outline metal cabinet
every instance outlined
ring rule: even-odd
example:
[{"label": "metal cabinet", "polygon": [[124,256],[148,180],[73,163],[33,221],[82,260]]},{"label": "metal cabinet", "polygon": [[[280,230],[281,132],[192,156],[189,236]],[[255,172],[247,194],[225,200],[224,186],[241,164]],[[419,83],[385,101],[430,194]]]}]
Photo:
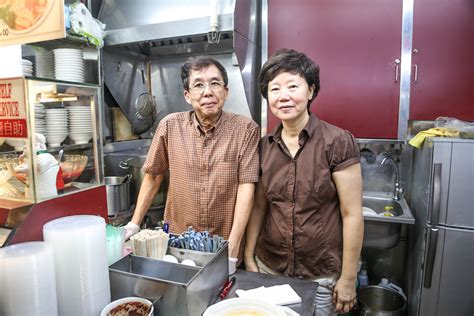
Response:
[{"label": "metal cabinet", "polygon": [[[268,1],[268,54],[272,55],[278,48],[289,48],[302,51],[320,65],[321,90],[311,109],[322,119],[350,131],[357,137],[370,138],[397,138],[399,98],[399,78],[401,51],[402,1],[322,1],[306,0],[295,3],[282,0]],[[277,120],[273,115],[269,115],[268,131],[277,124]]]},{"label": "metal cabinet", "polygon": [[410,95],[410,113],[409,118],[413,120],[433,120],[440,116],[449,116],[468,121],[474,120],[474,71],[474,43],[473,39],[474,29],[474,10],[470,1],[460,0],[415,0],[414,5],[412,60]]},{"label": "metal cabinet", "polygon": [[[268,1],[268,55],[280,48],[291,48],[303,51],[321,66],[321,92],[311,109],[321,118],[350,131],[358,138],[392,138],[407,139],[409,120],[433,120],[440,116],[448,116],[469,121],[473,120],[474,88],[474,42],[471,37],[474,32],[474,12],[471,1],[457,0],[348,1],[302,0],[296,4],[281,0]],[[278,120],[269,113],[268,118],[268,130],[273,129]]]},{"label": "metal cabinet", "polygon": [[[103,185],[102,145],[100,141],[100,128],[101,106],[103,100],[100,50],[87,44],[83,38],[68,34],[67,38],[22,45],[22,63],[24,76],[19,78],[1,79],[0,86],[4,92],[0,97],[3,104],[8,104],[0,115],[0,140],[0,166],[4,174],[4,180],[0,186],[0,209],[2,200],[17,201],[34,204],[49,199]],[[52,183],[51,174],[46,181],[43,173],[57,173],[55,168],[59,168],[56,183]],[[43,149],[44,155],[40,154],[39,149]]]},{"label": "metal cabinet", "polygon": [[9,93],[3,94],[2,103],[4,111],[0,111],[0,132],[4,141],[0,149],[0,167],[2,174],[0,186],[0,200],[13,200],[34,203],[98,186],[103,183],[102,149],[99,134],[99,109],[101,89],[98,85],[70,83],[52,80],[27,78],[0,79],[0,87]]}]

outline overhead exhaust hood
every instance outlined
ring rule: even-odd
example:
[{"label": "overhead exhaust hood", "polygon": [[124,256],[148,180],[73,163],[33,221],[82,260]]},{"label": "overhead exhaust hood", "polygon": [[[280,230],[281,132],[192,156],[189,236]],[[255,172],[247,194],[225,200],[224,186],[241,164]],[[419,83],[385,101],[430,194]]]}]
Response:
[{"label": "overhead exhaust hood", "polygon": [[212,54],[226,67],[229,77],[230,97],[225,106],[225,110],[250,116],[260,122],[260,97],[257,91],[256,80],[261,61],[260,30],[260,0],[142,0],[135,2],[128,0],[103,0],[98,18],[106,25],[106,32],[104,52],[104,75],[106,86],[122,109],[129,107],[127,117],[133,112],[130,108],[135,96],[139,94],[145,84],[141,72],[143,68],[140,63],[151,61],[152,65],[152,85],[157,94],[157,107],[174,104],[173,108],[159,110],[159,116],[189,108],[183,99],[180,85],[179,68],[189,55]]}]

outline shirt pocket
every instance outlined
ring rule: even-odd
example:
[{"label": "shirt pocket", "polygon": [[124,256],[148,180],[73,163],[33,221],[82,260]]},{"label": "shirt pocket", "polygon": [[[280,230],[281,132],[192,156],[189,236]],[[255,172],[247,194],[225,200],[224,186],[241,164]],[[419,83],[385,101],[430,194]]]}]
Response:
[{"label": "shirt pocket", "polygon": [[228,162],[218,162],[215,167],[215,171],[214,176],[218,194],[228,194],[230,189],[238,186],[239,179],[238,178],[238,168],[237,164]]}]

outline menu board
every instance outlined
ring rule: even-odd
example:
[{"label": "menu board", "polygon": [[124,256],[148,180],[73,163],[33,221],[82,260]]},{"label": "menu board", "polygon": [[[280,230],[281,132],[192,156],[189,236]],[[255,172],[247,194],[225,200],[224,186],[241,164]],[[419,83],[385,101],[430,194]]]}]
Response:
[{"label": "menu board", "polygon": [[65,38],[64,15],[64,0],[0,0],[0,46],[37,42],[61,38]]},{"label": "menu board", "polygon": [[22,78],[10,79],[0,80],[0,138],[27,138],[27,126],[25,97]]}]

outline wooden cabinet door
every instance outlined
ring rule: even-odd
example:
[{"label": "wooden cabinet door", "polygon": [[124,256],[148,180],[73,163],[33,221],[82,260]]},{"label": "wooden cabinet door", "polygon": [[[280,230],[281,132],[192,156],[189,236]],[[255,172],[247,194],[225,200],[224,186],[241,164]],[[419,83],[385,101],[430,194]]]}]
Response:
[{"label": "wooden cabinet door", "polygon": [[[399,83],[395,81],[396,65],[395,60],[400,59],[401,45],[402,1],[386,0],[299,0],[295,1],[281,0],[268,0],[268,42],[270,55],[280,48],[289,48],[302,51],[320,65],[321,91],[311,108],[320,118],[333,124],[350,131],[357,137],[372,138],[397,138],[399,99]],[[269,132],[279,122],[269,111],[268,128]]]},{"label": "wooden cabinet door", "polygon": [[417,120],[433,120],[440,116],[449,116],[464,120],[474,120],[474,0],[415,0],[414,5],[413,39],[412,70],[412,81],[410,95],[410,119]]}]

